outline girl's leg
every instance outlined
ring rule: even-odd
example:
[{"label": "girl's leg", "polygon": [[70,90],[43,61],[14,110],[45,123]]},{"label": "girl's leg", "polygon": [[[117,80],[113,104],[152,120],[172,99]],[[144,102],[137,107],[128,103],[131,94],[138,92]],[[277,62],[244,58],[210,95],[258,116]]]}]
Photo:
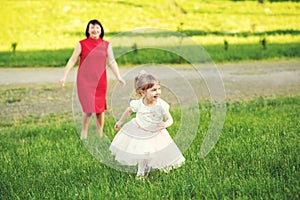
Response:
[{"label": "girl's leg", "polygon": [[103,132],[104,122],[105,114],[103,111],[102,113],[97,113],[96,116],[97,121],[96,119],[97,130],[100,137],[103,137]]},{"label": "girl's leg", "polygon": [[80,138],[82,139],[86,139],[87,138],[88,128],[89,122],[91,118],[92,113],[91,115],[91,113],[83,113],[82,129]]},{"label": "girl's leg", "polygon": [[138,162],[138,166],[137,177],[143,178],[148,175],[148,174],[150,170],[147,164],[148,164],[148,160],[139,160]]}]

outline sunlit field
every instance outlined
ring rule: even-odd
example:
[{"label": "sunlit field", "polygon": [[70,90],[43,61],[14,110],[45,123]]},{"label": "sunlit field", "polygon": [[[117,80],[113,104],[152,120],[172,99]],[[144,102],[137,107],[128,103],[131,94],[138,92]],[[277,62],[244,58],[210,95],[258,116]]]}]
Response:
[{"label": "sunlit field", "polygon": [[[261,4],[256,1],[237,2],[231,1],[141,1],[67,1],[3,1],[0,9],[2,18],[0,24],[2,28],[2,33],[0,37],[0,67],[57,66],[63,66],[70,55],[77,42],[85,37],[84,33],[87,22],[91,19],[97,18],[102,22],[105,29],[105,39],[116,37],[120,33],[128,32],[138,28],[155,28],[182,33],[206,49],[215,62],[225,62],[249,60],[286,59],[299,57],[300,26],[298,22],[300,10],[299,3],[293,2],[265,3]],[[121,66],[135,64],[136,62],[130,59],[125,62],[121,61]],[[176,62],[175,58],[165,62]],[[152,57],[158,57],[155,52]],[[15,51],[13,55],[13,44]],[[115,50],[119,49],[116,45]]]}]

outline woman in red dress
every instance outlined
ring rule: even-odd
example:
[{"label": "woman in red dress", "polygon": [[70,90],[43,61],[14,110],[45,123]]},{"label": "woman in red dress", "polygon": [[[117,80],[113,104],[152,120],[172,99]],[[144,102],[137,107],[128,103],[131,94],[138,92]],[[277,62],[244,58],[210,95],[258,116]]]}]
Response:
[{"label": "woman in red dress", "polygon": [[80,41],[75,48],[66,66],[64,75],[61,81],[62,86],[64,86],[67,77],[70,71],[75,65],[80,56],[80,61],[77,76],[77,91],[83,114],[81,137],[83,139],[87,138],[88,126],[92,113],[96,113],[96,119],[98,132],[101,138],[103,136],[104,116],[104,112],[106,109],[106,93],[107,87],[106,62],[117,79],[124,86],[125,82],[120,75],[117,63],[115,60],[111,46],[108,41],[103,40],[104,32],[102,25],[98,20],[91,20],[88,24],[86,30],[86,36],[87,38]]}]

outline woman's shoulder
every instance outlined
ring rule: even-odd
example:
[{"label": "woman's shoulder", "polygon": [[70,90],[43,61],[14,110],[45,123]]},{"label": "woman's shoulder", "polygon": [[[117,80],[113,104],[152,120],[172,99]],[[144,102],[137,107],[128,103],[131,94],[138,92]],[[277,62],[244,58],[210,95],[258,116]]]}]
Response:
[{"label": "woman's shoulder", "polygon": [[104,40],[102,40],[107,48],[111,48],[111,46],[109,42],[110,41]]},{"label": "woman's shoulder", "polygon": [[85,38],[81,40],[78,42],[80,43],[88,41],[88,38]]},{"label": "woman's shoulder", "polygon": [[80,40],[79,43],[81,46],[82,47],[89,45],[89,43],[88,38],[87,38]]}]

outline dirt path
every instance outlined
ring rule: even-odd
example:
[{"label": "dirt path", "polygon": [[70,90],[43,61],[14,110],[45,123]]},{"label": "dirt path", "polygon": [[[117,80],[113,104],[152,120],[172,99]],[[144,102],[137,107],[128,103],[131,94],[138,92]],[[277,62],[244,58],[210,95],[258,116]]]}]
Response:
[{"label": "dirt path", "polygon": [[[240,99],[258,96],[283,95],[288,94],[299,94],[300,90],[300,60],[291,60],[290,61],[252,62],[218,64],[217,66],[219,70],[225,86],[226,94],[228,99]],[[0,87],[13,87],[23,85],[58,84],[64,70],[63,68],[44,68],[30,69],[0,69]],[[186,75],[194,73],[194,69],[176,66],[175,68],[178,73],[184,74]],[[76,70],[73,70],[70,74],[67,81],[70,83],[74,82]],[[120,68],[121,74],[126,74],[131,68]],[[109,79],[114,79],[114,77],[108,69],[109,75],[108,74]],[[164,73],[158,71],[158,75]],[[165,76],[169,76],[169,74],[165,74]]]},{"label": "dirt path", "polygon": [[[53,112],[65,112],[72,113],[72,106],[73,88],[76,70],[74,70],[69,74],[67,87],[63,88],[59,85],[59,81],[63,73],[64,69],[60,68],[43,68],[41,69],[0,69],[0,105],[1,113],[0,117],[1,121],[6,121],[12,118],[29,115],[41,115]],[[265,62],[229,63],[217,65],[222,82],[224,85],[226,96],[226,101],[239,101],[256,97],[285,96],[296,95],[300,95],[300,60],[293,60],[289,61]],[[163,84],[169,85],[171,89],[163,94],[163,97],[172,102],[176,102],[176,98],[181,95],[189,101],[190,92],[186,91],[185,85],[180,83],[180,76],[188,78],[200,100],[210,100],[210,93],[206,86],[205,81],[199,80],[199,76],[195,76],[195,69],[190,66],[173,66],[168,68],[168,67],[155,68],[155,74],[159,76]],[[129,75],[133,68],[120,68],[121,73],[126,79],[128,84],[132,84],[133,77]],[[206,73],[206,78],[216,78],[215,72],[203,67],[202,72]],[[110,80],[114,80],[114,76],[112,75],[110,70],[108,70],[108,76]],[[124,97],[128,98],[128,91],[123,91]],[[110,101],[112,97],[108,94],[108,105]],[[128,86],[129,90],[132,90],[132,86]],[[172,75],[172,70],[177,73]],[[174,96],[174,87],[176,91]],[[139,67],[135,69],[139,70]]]}]

